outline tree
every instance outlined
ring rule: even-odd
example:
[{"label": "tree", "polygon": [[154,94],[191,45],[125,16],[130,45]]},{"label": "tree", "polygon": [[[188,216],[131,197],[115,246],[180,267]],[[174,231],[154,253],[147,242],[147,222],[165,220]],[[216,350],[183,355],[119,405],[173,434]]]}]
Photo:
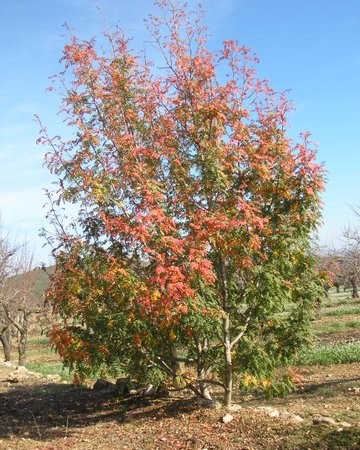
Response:
[{"label": "tree", "polygon": [[349,227],[344,230],[343,235],[344,245],[342,251],[341,271],[345,284],[351,285],[352,291],[352,298],[359,298],[358,289],[358,285],[360,277],[360,235],[357,229]]},{"label": "tree", "polygon": [[[215,383],[223,388],[225,405],[230,405],[235,375],[238,384],[270,387],[274,369],[289,359],[307,337],[307,324],[318,296],[315,266],[308,241],[319,220],[320,193],[323,188],[323,169],[315,162],[315,150],[306,132],[298,143],[293,143],[287,135],[287,114],[291,107],[284,94],[279,94],[255,75],[256,56],[233,40],[225,41],[220,51],[210,51],[206,46],[206,33],[198,14],[187,11],[183,5],[164,0],[158,3],[161,17],[150,17],[147,25],[163,62],[160,67],[130,51],[127,40],[120,32],[108,33],[109,53],[96,51],[96,40],[80,41],[74,36],[64,50],[65,71],[60,75],[65,121],[75,133],[69,140],[50,137],[43,125],[40,142],[50,147],[46,162],[50,171],[58,177],[58,191],[49,194],[50,204],[49,218],[55,228],[51,237],[56,268],[47,298],[60,318],[50,335],[64,361],[81,376],[92,370],[119,365],[133,376],[188,386],[201,396],[209,395],[208,387]],[[68,204],[78,205],[78,215],[65,223],[58,208]]]},{"label": "tree", "polygon": [[[0,287],[3,287],[6,280],[10,273],[10,262],[16,250],[16,248],[11,245],[7,236],[2,236],[1,234],[0,241]],[[4,353],[5,361],[10,361],[11,357],[11,323],[8,318],[4,311],[0,311],[0,339],[3,347]]]},{"label": "tree", "polygon": [[317,261],[317,266],[318,278],[323,287],[323,294],[318,298],[315,318],[320,320],[321,314],[321,309],[323,297],[328,298],[329,296],[329,291],[332,286],[336,287],[337,293],[339,293],[341,284],[343,284],[343,280],[342,267],[343,259],[338,250],[327,247],[314,246],[313,251]]},{"label": "tree", "polygon": [[29,324],[31,316],[42,311],[43,301],[43,294],[35,291],[38,279],[38,271],[34,270],[33,260],[32,255],[28,248],[25,244],[20,245],[11,243],[9,236],[0,236],[0,243],[0,339],[3,346],[5,361],[10,361],[11,357],[11,340],[12,334],[17,335],[18,365],[24,365],[26,361],[26,352]]}]

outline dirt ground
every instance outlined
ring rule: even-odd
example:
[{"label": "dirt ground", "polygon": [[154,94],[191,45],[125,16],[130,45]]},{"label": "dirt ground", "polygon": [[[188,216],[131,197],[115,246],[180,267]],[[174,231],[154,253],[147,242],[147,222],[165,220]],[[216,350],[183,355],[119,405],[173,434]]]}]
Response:
[{"label": "dirt ground", "polygon": [[[248,395],[235,399],[242,408],[235,412],[231,412],[232,420],[226,424],[221,420],[227,411],[200,406],[192,397],[176,396],[150,399],[138,396],[124,398],[91,389],[75,388],[71,385],[33,377],[27,378],[17,383],[6,381],[12,369],[0,365],[0,449],[85,450],[91,449],[104,450],[190,449],[207,450],[221,449],[254,450],[261,449],[318,450],[333,449],[360,450],[360,363],[353,364],[302,368],[303,382],[294,393],[285,398],[267,401],[263,398]],[[267,410],[259,411],[259,406],[267,406]],[[301,418],[294,422],[295,415]]]}]

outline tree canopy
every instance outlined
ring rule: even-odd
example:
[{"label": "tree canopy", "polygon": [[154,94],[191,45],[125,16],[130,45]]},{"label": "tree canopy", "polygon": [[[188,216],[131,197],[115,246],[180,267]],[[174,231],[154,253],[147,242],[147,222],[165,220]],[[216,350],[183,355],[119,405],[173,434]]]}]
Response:
[{"label": "tree canopy", "polygon": [[[46,163],[58,180],[58,189],[49,195],[51,202],[49,216],[54,228],[52,245],[57,266],[47,298],[60,318],[51,332],[51,338],[65,362],[81,376],[96,370],[121,370],[140,379],[188,386],[200,395],[209,395],[209,386],[216,384],[224,388],[226,405],[230,405],[234,379],[243,385],[255,384],[266,389],[276,386],[271,380],[275,368],[289,359],[307,337],[307,327],[318,293],[315,266],[310,249],[310,238],[320,219],[320,194],[323,189],[323,169],[316,161],[316,150],[307,132],[295,143],[288,136],[287,116],[292,107],[285,94],[277,92],[256,74],[257,58],[250,50],[231,40],[224,41],[219,51],[209,50],[201,15],[171,1],[158,1],[159,15],[148,19],[146,24],[158,53],[152,62],[146,54],[136,54],[120,30],[106,33],[108,48],[98,49],[96,40],[82,41],[72,36],[63,53],[64,72],[57,78],[63,96],[62,107],[66,123],[74,133],[71,139],[51,138],[43,126],[40,142],[50,147]],[[79,213],[65,225],[59,210],[65,204],[74,204]]]}]

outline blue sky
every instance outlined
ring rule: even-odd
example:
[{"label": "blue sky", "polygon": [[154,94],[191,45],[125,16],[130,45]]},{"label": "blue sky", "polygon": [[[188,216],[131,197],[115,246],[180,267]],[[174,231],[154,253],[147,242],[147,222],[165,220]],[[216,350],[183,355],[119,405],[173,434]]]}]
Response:
[{"label": "blue sky", "polygon": [[[323,226],[320,231],[321,243],[335,243],[343,228],[349,224],[360,226],[360,221],[351,210],[351,206],[360,205],[360,191],[358,184],[360,161],[360,2],[356,0],[215,0],[206,0],[202,2],[207,14],[205,20],[211,35],[210,45],[217,48],[223,39],[235,39],[254,50],[261,59],[259,70],[262,77],[269,79],[273,87],[279,90],[291,89],[290,96],[296,107],[290,118],[291,134],[295,136],[301,131],[309,130],[319,147],[319,160],[324,162],[328,173],[327,191],[324,195]],[[87,38],[100,35],[104,29],[104,15],[111,26],[116,23],[134,38],[134,48],[148,37],[142,21],[147,14],[154,11],[152,0],[2,0],[0,18],[0,210],[4,227],[15,239],[26,240],[35,248],[36,259],[48,262],[49,248],[42,248],[43,241],[38,237],[40,227],[47,225],[43,204],[47,201],[42,190],[50,186],[51,178],[42,165],[45,150],[35,144],[39,129],[34,120],[34,113],[42,117],[52,135],[63,132],[61,120],[57,115],[59,98],[46,92],[49,82],[48,77],[60,70],[59,60],[63,46],[69,40],[64,26],[65,21],[80,37]]]}]

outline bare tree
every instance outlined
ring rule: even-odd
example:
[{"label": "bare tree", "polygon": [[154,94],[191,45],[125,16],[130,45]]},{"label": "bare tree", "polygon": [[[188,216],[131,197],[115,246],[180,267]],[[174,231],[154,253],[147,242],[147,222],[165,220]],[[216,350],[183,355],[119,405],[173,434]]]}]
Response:
[{"label": "bare tree", "polygon": [[348,227],[344,231],[342,237],[344,242],[344,246],[342,252],[342,258],[343,256],[341,267],[342,276],[345,283],[347,283],[351,286],[352,290],[352,298],[359,298],[358,288],[358,284],[360,279],[360,234],[358,230],[354,228]]},{"label": "bare tree", "polygon": [[6,361],[9,361],[11,356],[11,336],[14,331],[17,337],[18,365],[24,365],[26,361],[26,349],[28,334],[30,316],[41,311],[43,302],[42,296],[36,290],[36,285],[39,271],[34,270],[33,255],[26,244],[12,244],[8,236],[0,236],[0,338],[3,348]]},{"label": "bare tree", "polygon": [[[4,236],[0,235],[0,299],[3,298],[2,294],[3,288],[6,283],[7,278],[11,275],[11,262],[13,257],[16,252],[16,247],[11,245],[8,236]],[[2,308],[0,308],[0,340],[3,346],[5,361],[10,361],[11,355],[11,321],[10,321]]]}]

